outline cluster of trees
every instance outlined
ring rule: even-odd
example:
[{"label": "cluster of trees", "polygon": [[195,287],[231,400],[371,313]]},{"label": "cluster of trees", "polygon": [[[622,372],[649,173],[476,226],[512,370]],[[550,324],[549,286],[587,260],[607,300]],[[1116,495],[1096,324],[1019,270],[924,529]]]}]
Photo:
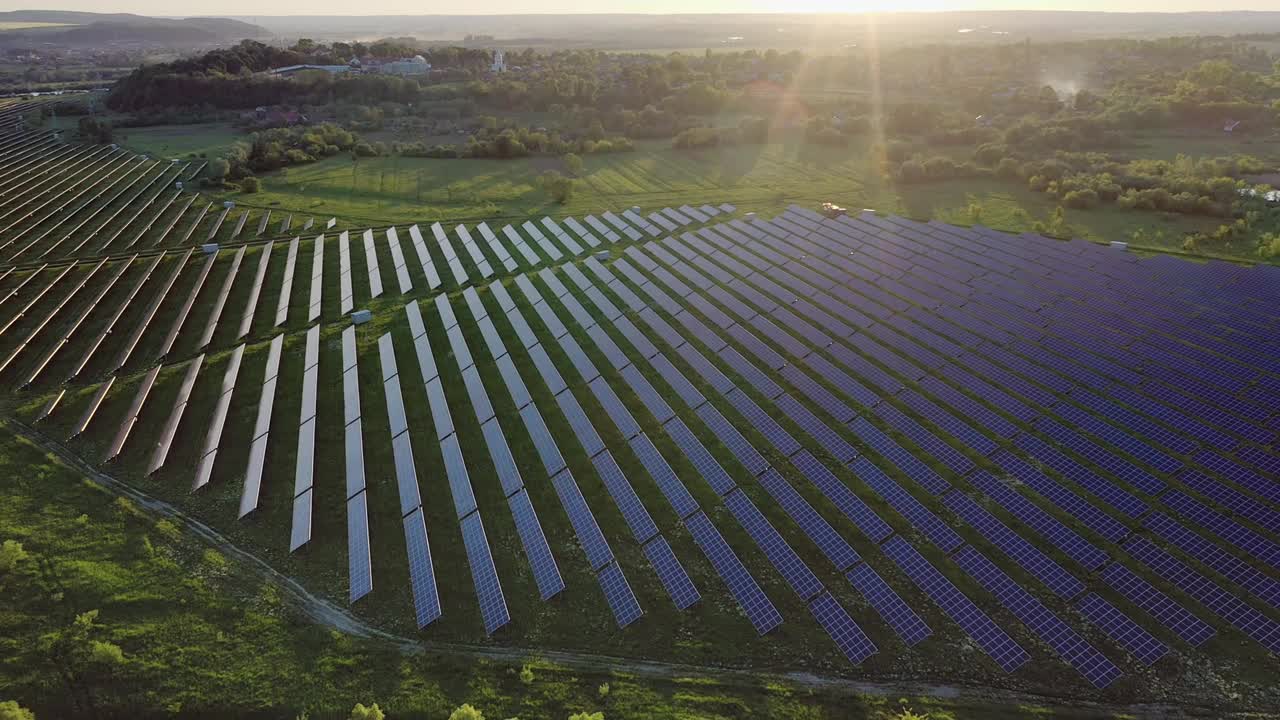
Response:
[{"label": "cluster of trees", "polygon": [[369,157],[378,153],[373,147],[360,141],[356,135],[336,125],[322,124],[315,126],[271,129],[252,134],[247,143],[235,143],[224,157],[212,160],[205,176],[212,183],[235,183],[247,192],[256,192],[258,188],[256,173],[268,172],[288,166],[308,163],[348,151]]},{"label": "cluster of trees", "polygon": [[109,144],[113,142],[114,132],[110,121],[95,117],[81,117],[78,123],[78,133],[84,141],[96,144]]}]

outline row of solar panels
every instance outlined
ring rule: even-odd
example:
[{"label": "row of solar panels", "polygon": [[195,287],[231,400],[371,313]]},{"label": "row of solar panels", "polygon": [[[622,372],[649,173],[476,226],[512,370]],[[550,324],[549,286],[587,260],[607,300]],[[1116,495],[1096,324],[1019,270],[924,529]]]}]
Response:
[{"label": "row of solar panels", "polygon": [[[212,342],[248,246],[242,246],[232,251],[231,265],[214,300],[198,348],[203,349]],[[136,255],[119,265],[110,281],[98,290],[95,299],[84,304],[79,319],[47,349],[41,361],[21,383],[25,386],[33,381],[135,259]],[[250,332],[275,242],[270,240],[262,249],[235,339],[244,340]],[[61,300],[0,362],[0,373],[23,352],[51,319],[84,288],[106,261],[100,259]],[[339,234],[339,306],[343,315],[353,310],[355,305],[349,233]],[[287,318],[300,238],[294,238],[290,243],[280,289],[274,326],[281,327]],[[159,355],[166,357],[220,253],[210,253]],[[308,322],[318,321],[321,311],[324,237],[314,240],[312,275]],[[366,230],[362,235],[370,299],[383,294],[374,231]],[[396,229],[386,230],[386,239],[402,294],[411,291],[412,283]],[[75,266],[66,264],[0,328],[0,336],[28,313],[64,276],[70,275]],[[409,230],[431,290],[438,288],[440,281],[430,254],[416,225]],[[468,276],[439,223],[431,228],[459,284],[468,282]],[[492,274],[488,262],[465,227],[460,225],[455,230],[485,278]],[[583,251],[553,219],[543,218],[543,224],[559,242],[576,255]],[[564,258],[556,246],[530,222],[523,227],[553,260]],[[519,267],[486,225],[482,224],[476,229],[485,237],[506,266]],[[19,295],[27,284],[43,270],[43,266],[31,272],[0,303]],[[567,221],[592,247],[599,243],[590,232],[571,218]],[[122,310],[151,275],[148,271],[135,285]],[[521,245],[526,241],[509,225],[503,229]],[[189,251],[171,277],[172,284],[190,256]],[[610,212],[603,216],[621,227],[629,227]],[[589,216],[587,221],[612,234],[600,220]],[[707,207],[707,211],[728,212],[730,205],[722,209]],[[127,353],[115,366],[122,367],[128,359]],[[695,210],[696,217],[705,219],[710,216]],[[160,255],[152,258],[152,270],[160,260]],[[147,329],[147,322],[139,326],[139,334]],[[528,250],[535,263],[542,260]],[[164,291],[157,297],[157,303],[164,300]]]},{"label": "row of solar panels", "polygon": [[[237,211],[228,205],[210,217],[211,203],[196,205],[197,196],[171,188],[194,177],[204,167],[148,160],[114,147],[64,144],[40,133],[19,132],[0,140],[0,199],[7,209],[0,216],[0,249],[9,251],[5,261],[25,260],[38,250],[37,258],[73,256],[91,245],[95,253],[134,249],[151,233],[155,234],[148,247],[191,242],[207,217],[208,227],[201,239],[210,243],[225,233],[224,241],[233,242],[242,239],[252,209]],[[255,238],[267,234],[272,210],[261,211]],[[277,234],[286,234],[293,225],[293,214],[288,214],[279,225]],[[300,227],[305,232],[315,226],[315,217],[309,217]],[[179,222],[194,211],[190,221]]]}]

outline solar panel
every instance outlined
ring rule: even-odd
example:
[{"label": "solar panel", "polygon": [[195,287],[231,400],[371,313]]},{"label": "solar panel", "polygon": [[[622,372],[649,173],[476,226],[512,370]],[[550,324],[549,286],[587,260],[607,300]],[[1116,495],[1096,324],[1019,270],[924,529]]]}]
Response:
[{"label": "solar panel", "polygon": [[1193,614],[1166,594],[1122,564],[1110,563],[1100,574],[1107,584],[1122,596],[1148,613],[1180,639],[1193,646],[1199,646],[1217,634],[1216,630]]},{"label": "solar panel", "polygon": [[848,660],[855,665],[860,663],[877,652],[877,648],[839,603],[828,592],[824,592],[813,600],[809,607],[811,612]]},{"label": "solar panel", "polygon": [[508,498],[508,504],[542,599],[547,600],[561,592],[565,586],[534,509],[526,491],[522,488]]},{"label": "solar panel", "polygon": [[556,444],[535,405],[530,403],[519,411],[522,420],[548,475],[554,475],[566,466]]},{"label": "solar panel", "polygon": [[1178,523],[1167,515],[1155,510],[1143,520],[1143,524],[1164,540],[1200,562],[1236,583],[1274,608],[1280,606],[1280,583],[1266,576],[1229,553],[1217,544],[1209,541]]},{"label": "solar panel", "polygon": [[592,569],[597,570],[612,561],[614,557],[588,505],[570,471],[566,467],[552,478],[552,483],[555,488],[580,544]]},{"label": "solar panel", "polygon": [[1202,450],[1193,457],[1194,462],[1223,477],[1227,480],[1254,492],[1274,503],[1280,503],[1280,483],[1266,477],[1226,457],[1211,450]]},{"label": "solar panel", "polygon": [[1003,606],[1011,612],[1095,687],[1102,688],[1109,685],[1122,675],[1119,668],[987,558],[971,546],[965,546],[955,556],[956,563],[988,591],[992,593]]},{"label": "solar panel", "polygon": [[736,487],[735,483],[682,420],[673,417],[664,426],[669,436],[674,440],[686,457],[695,467],[704,480],[720,495],[725,495]]},{"label": "solar panel", "polygon": [[[1035,428],[1057,442],[1090,460],[1126,482],[1149,494],[1157,495],[1166,487],[1165,483],[1141,468],[1052,419],[1045,417],[1036,421]],[[1059,415],[1081,428],[1106,440],[1111,447],[1119,448],[1147,461],[1154,458],[1143,456],[1150,448],[1132,437],[1081,411],[1063,404],[1055,408]],[[1175,470],[1182,465],[1181,461],[1174,460],[1169,470]]]},{"label": "solar panel", "polygon": [[658,535],[644,545],[644,552],[674,604],[680,611],[690,607],[702,598],[683,567],[679,562],[666,539]]},{"label": "solar panel", "polygon": [[979,470],[968,476],[969,481],[994,502],[1019,520],[1039,533],[1042,537],[1088,570],[1096,570],[1108,561],[1108,555],[1007,485],[983,470]]},{"label": "solar panel", "polygon": [[780,614],[705,514],[699,512],[686,519],[685,523],[694,539],[711,562],[717,573],[724,581],[740,607],[759,634],[764,635],[783,622]]},{"label": "solar panel", "polygon": [[448,479],[457,515],[459,519],[476,510],[477,506],[457,434],[455,433],[440,442],[440,447],[444,463],[445,472]]},{"label": "solar panel", "polygon": [[588,329],[587,333],[600,351],[604,354],[606,358],[615,369],[621,369],[628,365],[630,361],[617,345],[609,336],[601,326],[595,325]]},{"label": "solar panel", "polygon": [[621,628],[628,626],[642,616],[643,612],[620,567],[616,562],[612,562],[599,571],[598,579],[606,599],[614,615],[617,625]]},{"label": "solar panel", "polygon": [[927,452],[931,456],[957,475],[964,475],[974,467],[974,462],[946,442],[923,427],[913,419],[889,403],[882,403],[876,406],[876,412],[894,429],[908,437]]},{"label": "solar panel", "polygon": [[682,519],[699,510],[698,505],[677,475],[647,436],[642,433],[630,439],[629,444],[633,451],[677,514]]},{"label": "solar panel", "polygon": [[879,542],[893,533],[892,528],[886,523],[842,481],[807,451],[802,451],[790,459],[804,476],[857,527],[868,537],[874,541]]},{"label": "solar panel", "polygon": [[725,448],[753,475],[758,475],[768,469],[769,465],[763,457],[713,405],[706,403],[697,409],[698,415]]},{"label": "solar panel", "polygon": [[949,508],[1022,568],[1035,577],[1056,594],[1067,599],[1075,597],[1084,591],[1084,585],[1060,565],[969,497],[958,491],[953,491],[944,496],[943,501]]},{"label": "solar panel", "polygon": [[1106,600],[1095,593],[1089,593],[1078,602],[1076,607],[1090,622],[1101,630],[1109,637],[1127,650],[1142,663],[1150,666],[1170,652],[1170,648],[1152,635]]},{"label": "solar panel", "polygon": [[352,604],[372,591],[371,558],[370,558],[366,493],[362,492],[347,500],[349,576],[349,602]]},{"label": "solar panel", "polygon": [[454,432],[454,427],[448,405],[441,378],[437,377],[426,383],[425,387],[429,406],[432,416],[437,439],[443,439]]},{"label": "solar panel", "polygon": [[911,479],[932,494],[939,495],[950,489],[951,485],[928,466],[922,462],[864,418],[860,417],[848,425],[858,438],[899,469]]},{"label": "solar panel", "polygon": [[801,449],[800,444],[775,421],[772,416],[764,411],[742,391],[739,390],[728,394],[727,398],[745,419],[747,423],[760,433],[785,456],[792,456]]},{"label": "solar panel", "polygon": [[1202,473],[1192,470],[1181,473],[1178,477],[1181,482],[1225,507],[1274,533],[1280,533],[1280,514],[1258,501]]},{"label": "solar panel", "polygon": [[[408,429],[408,425],[401,393],[398,374],[386,381],[384,387],[386,399],[389,428],[392,438]],[[355,416],[359,416],[358,409]]]},{"label": "solar panel", "polygon": [[[350,498],[365,488],[362,429],[360,421],[356,420],[344,427],[344,462],[345,466],[346,496]],[[303,454],[303,450],[309,447],[314,447],[315,419],[313,418],[299,426],[299,449],[296,485],[305,487],[312,484],[314,453]],[[415,506],[408,503],[407,507]]]},{"label": "solar panel", "polygon": [[941,519],[866,458],[860,458],[850,466],[855,475],[870,487],[931,541],[945,552],[951,552],[963,543],[960,537]]},{"label": "solar panel", "polygon": [[1134,535],[1123,545],[1129,553],[1158,576],[1182,590],[1238,629],[1274,653],[1280,652],[1280,624],[1264,615],[1198,572],[1194,570],[1145,538]]},{"label": "solar panel", "polygon": [[591,422],[570,390],[566,389],[556,395],[556,399],[572,430],[582,446],[588,458],[592,457],[603,450],[605,446]]},{"label": "solar panel", "polygon": [[908,646],[914,646],[931,635],[932,631],[928,626],[876,572],[873,568],[865,563],[860,563],[847,573],[847,579],[866,599],[882,618]]},{"label": "solar panel", "polygon": [[637,542],[645,542],[659,534],[655,524],[624,474],[610,453],[606,451],[595,455],[591,460],[598,474]]},{"label": "solar panel", "polygon": [[1141,517],[1149,508],[1147,504],[1128,492],[1099,476],[1059,451],[1033,436],[1024,434],[1015,439],[1016,445],[1036,460],[1094,494],[1125,515],[1132,518]]},{"label": "solar panel", "polygon": [[731,347],[726,347],[716,353],[724,362],[762,395],[769,399],[774,399],[783,393],[783,389],[768,376]]},{"label": "solar panel", "polygon": [[1031,659],[1028,653],[1010,637],[904,539],[900,536],[893,536],[883,546],[885,552],[921,590],[926,594],[983,649],[1006,672],[1013,672]]},{"label": "solar panel", "polygon": [[620,373],[631,389],[659,423],[664,423],[674,416],[674,412],[638,369],[635,365],[627,365]]},{"label": "solar panel", "polygon": [[489,545],[479,513],[473,513],[461,520],[461,529],[486,634],[490,635],[511,620],[490,551]]},{"label": "solar panel", "polygon": [[1161,500],[1180,515],[1192,521],[1255,558],[1275,568],[1280,568],[1280,546],[1259,534],[1201,503],[1185,493],[1177,490],[1170,490],[1161,496]]},{"label": "solar panel", "polygon": [[409,566],[411,587],[414,601],[416,619],[419,629],[423,628],[438,619],[442,613],[435,578],[431,554],[422,509],[418,508],[404,518],[403,522]]},{"label": "solar panel", "polygon": [[[402,515],[407,514],[422,504],[410,434],[406,432],[393,437],[392,442],[393,460]],[[357,457],[363,464],[363,451],[362,448],[357,456],[348,455],[348,464]],[[349,434],[352,427],[359,434],[361,424],[357,421],[348,426]],[[360,469],[361,483],[363,487],[363,465]],[[350,475],[348,480],[350,488]]]},{"label": "solar panel", "polygon": [[780,373],[787,382],[797,389],[808,399],[840,423],[846,423],[850,421],[856,416],[856,412],[820,385],[808,375],[792,365],[783,367]]},{"label": "solar panel", "polygon": [[640,428],[630,412],[624,405],[604,378],[598,377],[589,384],[590,389],[613,422],[624,439],[629,439],[636,435],[640,432]]},{"label": "solar panel", "polygon": [[1074,493],[1068,490],[1025,461],[1006,450],[1000,450],[992,456],[992,461],[1004,471],[1068,514],[1080,521],[1083,525],[1111,541],[1119,541],[1129,534],[1128,528]]},{"label": "solar panel", "polygon": [[704,382],[718,392],[724,394],[728,393],[736,387],[733,382],[725,376],[699,351],[691,344],[685,343],[675,347],[676,353],[689,364]]},{"label": "solar panel", "polygon": [[725,496],[724,503],[744,529],[801,599],[808,601],[823,590],[822,584],[742,490],[738,489]]}]

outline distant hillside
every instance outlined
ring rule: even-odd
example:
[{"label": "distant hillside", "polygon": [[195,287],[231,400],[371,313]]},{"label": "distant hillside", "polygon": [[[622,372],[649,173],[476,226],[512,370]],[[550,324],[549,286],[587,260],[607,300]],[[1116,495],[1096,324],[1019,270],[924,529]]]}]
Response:
[{"label": "distant hillside", "polygon": [[8,44],[26,42],[51,43],[57,45],[85,46],[123,44],[199,44],[233,42],[248,38],[268,37],[271,33],[264,28],[243,21],[221,18],[200,17],[179,19],[159,18],[120,13],[106,14],[64,11],[25,10],[0,13],[0,23],[55,23],[59,26],[16,30],[0,34],[0,41]]}]

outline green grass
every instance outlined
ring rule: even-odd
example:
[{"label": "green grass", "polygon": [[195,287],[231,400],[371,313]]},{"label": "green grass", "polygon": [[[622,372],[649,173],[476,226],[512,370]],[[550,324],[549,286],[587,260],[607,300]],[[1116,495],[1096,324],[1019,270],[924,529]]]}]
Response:
[{"label": "green grass", "polygon": [[116,141],[129,149],[157,157],[178,157],[185,158],[191,153],[213,157],[219,155],[234,142],[245,139],[246,135],[228,123],[204,123],[206,124],[121,128],[116,131]]},{"label": "green grass", "polygon": [[[0,488],[0,541],[20,542],[24,555],[13,567],[0,570],[0,696],[35,710],[38,717],[87,716],[83,703],[93,702],[96,716],[143,711],[149,717],[293,716],[306,712],[317,718],[341,718],[355,702],[377,702],[395,718],[440,718],[465,701],[492,717],[562,718],[571,713],[601,711],[612,720],[637,718],[893,718],[908,706],[935,718],[1004,720],[1028,715],[1084,719],[1116,716],[1101,709],[1030,707],[1021,702],[1004,704],[961,693],[949,699],[858,692],[847,686],[798,685],[774,676],[665,671],[627,672],[622,668],[550,662],[534,657],[484,659],[470,653],[404,652],[395,645],[343,635],[318,626],[301,613],[290,592],[188,531],[182,518],[161,519],[63,463],[0,422],[0,469],[8,479]],[[51,641],[66,634],[77,615],[97,611],[94,627],[73,648],[118,646],[122,659],[112,663],[51,653]],[[533,680],[521,682],[518,670],[527,664]],[[69,671],[77,696],[68,691],[63,671]]]}]

